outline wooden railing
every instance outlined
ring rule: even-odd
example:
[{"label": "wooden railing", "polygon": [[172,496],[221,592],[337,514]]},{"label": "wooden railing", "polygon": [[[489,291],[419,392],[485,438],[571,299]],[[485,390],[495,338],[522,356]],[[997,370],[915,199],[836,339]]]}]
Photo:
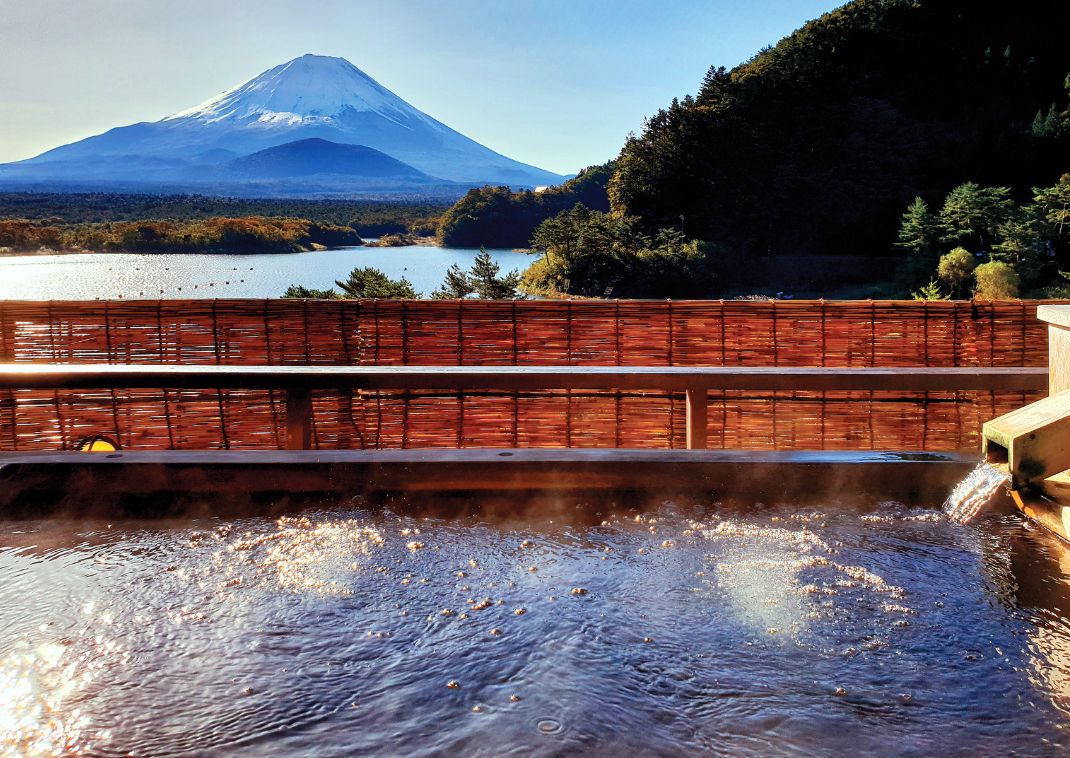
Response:
[{"label": "wooden railing", "polygon": [[369,390],[499,390],[511,391],[569,389],[683,391],[686,398],[687,448],[707,448],[707,393],[712,390],[860,391],[896,390],[922,392],[973,391],[1034,391],[1047,389],[1047,369],[1043,367],[868,368],[789,367],[505,366],[292,366],[47,364],[0,364],[0,390],[41,389],[276,389],[286,391],[286,449],[311,448],[312,391],[330,389]]}]

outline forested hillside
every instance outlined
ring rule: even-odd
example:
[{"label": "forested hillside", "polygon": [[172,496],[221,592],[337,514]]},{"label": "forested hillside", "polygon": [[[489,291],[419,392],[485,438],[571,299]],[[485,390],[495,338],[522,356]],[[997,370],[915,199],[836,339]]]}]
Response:
[{"label": "forested hillside", "polygon": [[351,246],[363,244],[361,237],[350,227],[299,219],[250,216],[238,218],[214,218],[179,221],[161,221],[155,220],[54,225],[23,220],[0,220],[0,253],[52,251],[195,253],[219,252],[232,253],[285,253],[305,251],[318,246]]},{"label": "forested hillside", "polygon": [[438,241],[447,246],[527,247],[535,230],[541,222],[579,203],[592,210],[609,211],[607,184],[615,164],[611,163],[586,168],[575,177],[559,185],[538,192],[526,191],[513,192],[507,187],[484,187],[471,190],[441,217],[438,229]]},{"label": "forested hillside", "polygon": [[1024,0],[1010,4],[969,0],[857,0],[814,21],[735,69],[710,68],[695,98],[687,96],[651,117],[642,133],[626,142],[608,190],[614,212],[640,217],[648,228],[681,227],[687,236],[721,243],[722,249],[746,258],[771,254],[882,254],[890,250],[902,210],[917,195],[934,203],[963,182],[1008,186],[1018,202],[1030,199],[1033,186],[1053,185],[1070,167],[1070,129],[1066,129],[1067,76],[1070,71],[1070,4],[1064,0]]}]

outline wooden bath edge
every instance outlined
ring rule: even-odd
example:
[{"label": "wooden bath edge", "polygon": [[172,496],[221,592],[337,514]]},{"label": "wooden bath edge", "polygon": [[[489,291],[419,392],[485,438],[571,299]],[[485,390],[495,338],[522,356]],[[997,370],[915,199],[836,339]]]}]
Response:
[{"label": "wooden bath edge", "polygon": [[269,515],[310,505],[347,505],[357,500],[454,503],[453,509],[479,510],[486,507],[540,510],[540,503],[629,501],[654,502],[680,497],[709,503],[738,502],[764,506],[779,504],[872,506],[886,501],[938,509],[957,482],[978,462],[974,454],[903,452],[592,449],[425,449],[312,451],[126,451],[110,453],[54,452],[0,453],[0,519],[63,515],[114,518],[128,517]]}]

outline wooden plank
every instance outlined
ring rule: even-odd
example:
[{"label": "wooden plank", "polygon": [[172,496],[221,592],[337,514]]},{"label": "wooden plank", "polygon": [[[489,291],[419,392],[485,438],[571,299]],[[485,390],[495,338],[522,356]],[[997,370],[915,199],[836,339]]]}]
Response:
[{"label": "wooden plank", "polygon": [[[125,451],[117,453],[0,453],[4,485],[0,490],[0,514],[38,516],[59,511],[107,518],[191,514],[204,516],[272,512],[274,502],[297,507],[303,494],[319,503],[349,503],[355,493],[375,498],[377,493],[400,492],[423,497],[429,507],[440,506],[451,492],[463,493],[461,503],[484,512],[496,501],[514,517],[529,493],[545,492],[558,513],[563,492],[614,490],[641,503],[679,493],[698,493],[703,500],[799,504],[845,502],[853,506],[890,499],[909,504],[936,506],[973,464],[974,456],[798,451],[512,449],[372,451]],[[597,511],[611,507],[604,497],[589,498]],[[406,501],[392,500],[394,508]]]},{"label": "wooden plank", "polygon": [[1070,468],[1070,392],[1064,392],[1040,400],[984,423],[982,430],[984,453],[989,461],[1007,463],[1013,478],[1012,485],[1017,488],[1038,484],[1048,477]]},{"label": "wooden plank", "polygon": [[107,466],[127,464],[179,464],[195,466],[263,465],[400,465],[470,463],[485,466],[536,463],[542,464],[577,463],[596,465],[615,463],[628,464],[659,464],[682,463],[735,465],[741,463],[832,465],[863,463],[915,467],[919,464],[947,463],[972,468],[978,459],[974,453],[929,453],[886,451],[814,450],[751,450],[713,449],[694,451],[649,448],[627,449],[603,448],[415,448],[411,449],[353,450],[126,450],[107,454],[63,451],[0,452],[0,471],[6,466],[50,463]]},{"label": "wooden plank", "polygon": [[312,434],[312,411],[311,392],[305,389],[295,389],[291,388],[286,391],[286,450],[307,450],[311,448]]},{"label": "wooden plank", "polygon": [[1070,306],[1064,305],[1046,304],[1040,305],[1037,309],[1037,318],[1049,324],[1070,328]]},{"label": "wooden plank", "polygon": [[462,390],[623,389],[652,389],[683,391],[697,387],[715,390],[771,390],[828,391],[844,390],[905,391],[1033,391],[1047,388],[1047,369],[1040,367],[963,367],[949,368],[911,367],[869,368],[781,367],[463,366],[246,366],[218,365],[16,364],[0,364],[0,389],[56,388],[321,389],[449,389]]},{"label": "wooden plank", "polygon": [[686,390],[686,444],[688,449],[707,449],[708,390],[704,388],[690,388]]}]

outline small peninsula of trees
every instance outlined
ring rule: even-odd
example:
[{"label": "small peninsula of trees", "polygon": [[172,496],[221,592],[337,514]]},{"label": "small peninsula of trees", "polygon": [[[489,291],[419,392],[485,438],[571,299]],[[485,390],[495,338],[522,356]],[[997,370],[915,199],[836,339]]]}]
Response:
[{"label": "small peninsula of trees", "polygon": [[468,247],[485,246],[504,248],[527,247],[538,224],[579,203],[594,210],[609,211],[607,184],[616,165],[612,162],[603,165],[586,168],[575,177],[557,186],[538,191],[523,190],[515,192],[506,187],[487,186],[471,190],[439,218],[437,241],[444,246]]},{"label": "small peninsula of trees", "polygon": [[523,273],[521,288],[528,293],[551,296],[564,294],[597,297],[709,297],[717,277],[711,265],[708,247],[694,240],[688,240],[676,229],[660,229],[652,234],[645,231],[639,219],[590,210],[579,204],[541,223],[532,237],[532,247],[545,254]]}]

